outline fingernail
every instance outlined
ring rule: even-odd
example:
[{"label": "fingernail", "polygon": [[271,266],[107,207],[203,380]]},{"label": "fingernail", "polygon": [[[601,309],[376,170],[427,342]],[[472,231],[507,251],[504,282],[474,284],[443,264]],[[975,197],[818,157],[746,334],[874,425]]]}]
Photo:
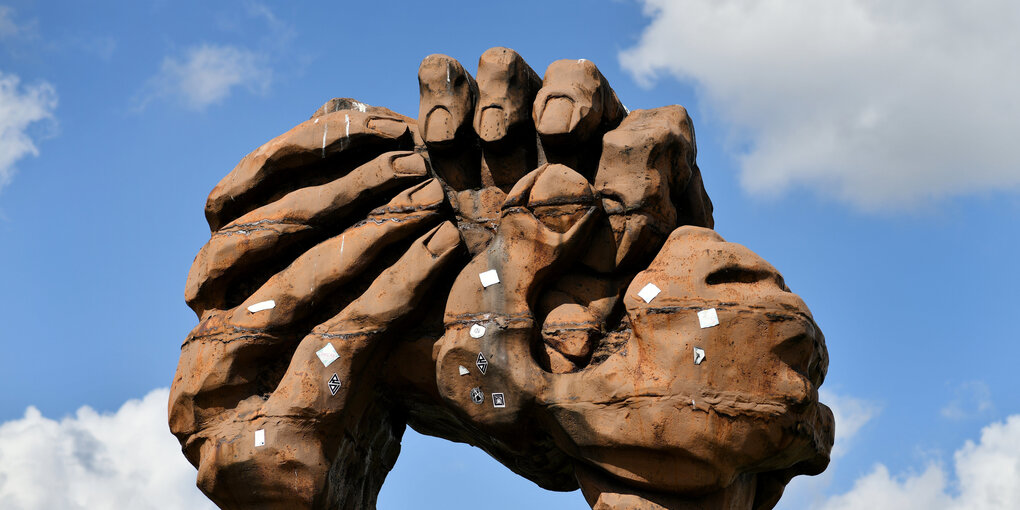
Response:
[{"label": "fingernail", "polygon": [[417,185],[403,191],[398,194],[385,205],[370,212],[370,215],[380,215],[389,212],[413,209],[427,208],[443,201],[445,197],[442,187],[437,180],[433,178],[425,181]]},{"label": "fingernail", "polygon": [[567,166],[558,164],[552,164],[547,166],[537,178],[529,194],[528,206],[571,204],[591,204],[594,200],[594,195],[588,182],[583,176]]},{"label": "fingernail", "polygon": [[483,109],[479,125],[478,134],[481,139],[488,142],[495,141],[502,139],[506,134],[507,129],[506,124],[506,116],[502,108],[497,106],[491,106]]},{"label": "fingernail", "polygon": [[446,221],[435,230],[425,244],[425,248],[435,257],[437,257],[448,252],[460,244],[460,237],[458,229],[450,222]]},{"label": "fingernail", "polygon": [[550,98],[547,100],[537,127],[540,133],[547,135],[564,134],[569,133],[572,127],[572,119],[574,115],[574,102],[568,98],[561,96]]},{"label": "fingernail", "polygon": [[368,128],[380,134],[389,138],[399,138],[405,134],[408,130],[407,124],[395,118],[371,118],[367,123]]},{"label": "fingernail", "polygon": [[395,174],[403,176],[423,176],[427,175],[427,169],[423,157],[418,154],[409,154],[407,155],[398,157],[393,160],[392,164]]},{"label": "fingernail", "polygon": [[442,201],[445,197],[442,187],[438,180],[434,179],[433,178],[412,189],[409,194],[409,201],[413,204],[430,204]]},{"label": "fingernail", "polygon": [[425,131],[426,135],[426,142],[433,143],[439,143],[452,141],[456,130],[451,113],[444,107],[438,107],[428,114]]}]

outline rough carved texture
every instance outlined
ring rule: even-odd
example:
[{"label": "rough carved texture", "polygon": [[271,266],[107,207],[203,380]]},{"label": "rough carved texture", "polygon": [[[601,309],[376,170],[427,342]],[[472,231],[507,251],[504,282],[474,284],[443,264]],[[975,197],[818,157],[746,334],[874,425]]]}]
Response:
[{"label": "rough carved texture", "polygon": [[[772,509],[793,475],[819,473],[827,466],[834,428],[832,413],[816,399],[828,365],[824,339],[803,301],[789,291],[776,269],[742,246],[725,242],[712,229],[712,206],[701,181],[692,121],[680,105],[628,112],[594,64],[583,59],[554,61],[542,79],[511,49],[493,48],[481,56],[477,81],[449,56],[431,55],[419,67],[420,107],[418,120],[349,99],[331,99],[308,120],[249,154],[212,190],[205,211],[213,235],[195,259],[186,285],[186,299],[201,321],[185,341],[171,394],[169,422],[188,459],[199,468],[198,486],[222,508],[374,508],[378,491],[397,458],[403,427],[480,447],[509,468],[548,490],[581,490],[595,509]],[[712,309],[719,324],[700,318]],[[499,283],[482,284],[492,270]]]}]

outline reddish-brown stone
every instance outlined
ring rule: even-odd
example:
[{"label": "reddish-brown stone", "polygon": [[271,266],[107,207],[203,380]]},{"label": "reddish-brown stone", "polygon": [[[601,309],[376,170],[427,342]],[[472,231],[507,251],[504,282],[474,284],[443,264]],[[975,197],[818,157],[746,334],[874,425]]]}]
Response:
[{"label": "reddish-brown stone", "polygon": [[712,207],[698,170],[693,124],[685,109],[677,105],[628,113],[595,65],[583,59],[553,62],[542,80],[512,49],[494,48],[481,56],[477,83],[454,59],[437,54],[424,60],[418,74],[421,106],[417,120],[346,98],[330,100],[309,119],[245,157],[211,192],[205,211],[213,234],[196,258],[186,284],[186,299],[201,321],[184,342],[171,393],[169,422],[188,459],[199,468],[198,486],[222,508],[374,508],[377,493],[397,457],[404,427],[480,447],[515,472],[550,490],[578,489],[593,509],[772,509],[791,477],[824,471],[833,440],[833,417],[817,396],[828,365],[824,339],[808,310],[773,267],[743,246],[726,242],[713,231]]}]

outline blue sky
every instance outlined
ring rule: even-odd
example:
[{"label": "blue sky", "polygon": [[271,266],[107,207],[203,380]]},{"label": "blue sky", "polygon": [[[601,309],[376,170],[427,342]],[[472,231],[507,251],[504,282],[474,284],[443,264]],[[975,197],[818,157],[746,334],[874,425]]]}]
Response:
[{"label": "blue sky", "polygon": [[[450,54],[473,72],[479,55],[492,45],[513,47],[539,72],[557,58],[594,60],[629,109],[685,104],[696,122],[699,164],[716,209],[716,229],[728,240],[746,245],[774,264],[809,305],[826,335],[831,363],[822,398],[836,409],[839,428],[836,457],[826,475],[794,482],[780,508],[1018,508],[1020,468],[1020,388],[1015,368],[1020,349],[1015,313],[1020,282],[1020,159],[1014,141],[1020,131],[1018,7],[1007,0],[983,0],[965,9],[915,0],[885,6],[863,1],[712,1],[515,2],[513,9],[493,3],[305,2],[25,2],[0,2],[0,346],[0,506],[7,508],[121,508],[192,508],[201,498],[165,424],[165,390],[173,375],[181,342],[197,320],[183,302],[184,279],[196,252],[209,237],[201,208],[209,190],[244,154],[303,120],[330,97],[346,96],[415,116],[417,109],[416,66],[429,53]],[[380,509],[447,508],[450,503],[498,508],[585,508],[580,493],[551,494],[515,476],[480,451],[407,432],[403,453],[381,494]]]}]

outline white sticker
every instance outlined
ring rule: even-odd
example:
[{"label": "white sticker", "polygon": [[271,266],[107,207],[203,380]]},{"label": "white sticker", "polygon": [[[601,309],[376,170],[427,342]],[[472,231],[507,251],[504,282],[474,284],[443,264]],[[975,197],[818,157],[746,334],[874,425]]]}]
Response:
[{"label": "white sticker", "polygon": [[716,309],[712,308],[706,310],[702,310],[698,312],[698,316],[701,328],[706,328],[715,326],[719,324],[719,320],[717,314]]},{"label": "white sticker", "polygon": [[459,374],[462,376],[467,375],[470,373],[468,368],[462,365],[459,365],[458,368]]},{"label": "white sticker", "polygon": [[274,299],[261,302],[252,305],[247,308],[250,313],[254,313],[265,310],[272,309],[276,306]]},{"label": "white sticker", "polygon": [[699,366],[705,358],[705,351],[698,347],[693,347],[694,359],[694,363]]},{"label": "white sticker", "polygon": [[492,269],[479,274],[479,277],[483,287],[488,287],[495,284],[500,282],[499,277],[496,270]]},{"label": "white sticker", "polygon": [[334,361],[339,358],[339,355],[331,343],[327,343],[327,345],[321,349],[316,352],[316,354],[324,366],[328,367]]},{"label": "white sticker", "polygon": [[504,393],[492,393],[492,402],[494,408],[506,408]]},{"label": "white sticker", "polygon": [[650,303],[661,291],[657,286],[651,283],[649,283],[638,292],[638,296],[642,298],[646,303]]},{"label": "white sticker", "polygon": [[471,326],[469,333],[472,338],[480,338],[484,335],[486,331],[485,327],[479,324],[475,324]]},{"label": "white sticker", "polygon": [[255,431],[254,444],[255,447],[264,446],[265,444],[265,429],[260,429]]},{"label": "white sticker", "polygon": [[470,392],[470,396],[473,402],[480,405],[484,402],[484,393],[477,387],[473,387]]}]

